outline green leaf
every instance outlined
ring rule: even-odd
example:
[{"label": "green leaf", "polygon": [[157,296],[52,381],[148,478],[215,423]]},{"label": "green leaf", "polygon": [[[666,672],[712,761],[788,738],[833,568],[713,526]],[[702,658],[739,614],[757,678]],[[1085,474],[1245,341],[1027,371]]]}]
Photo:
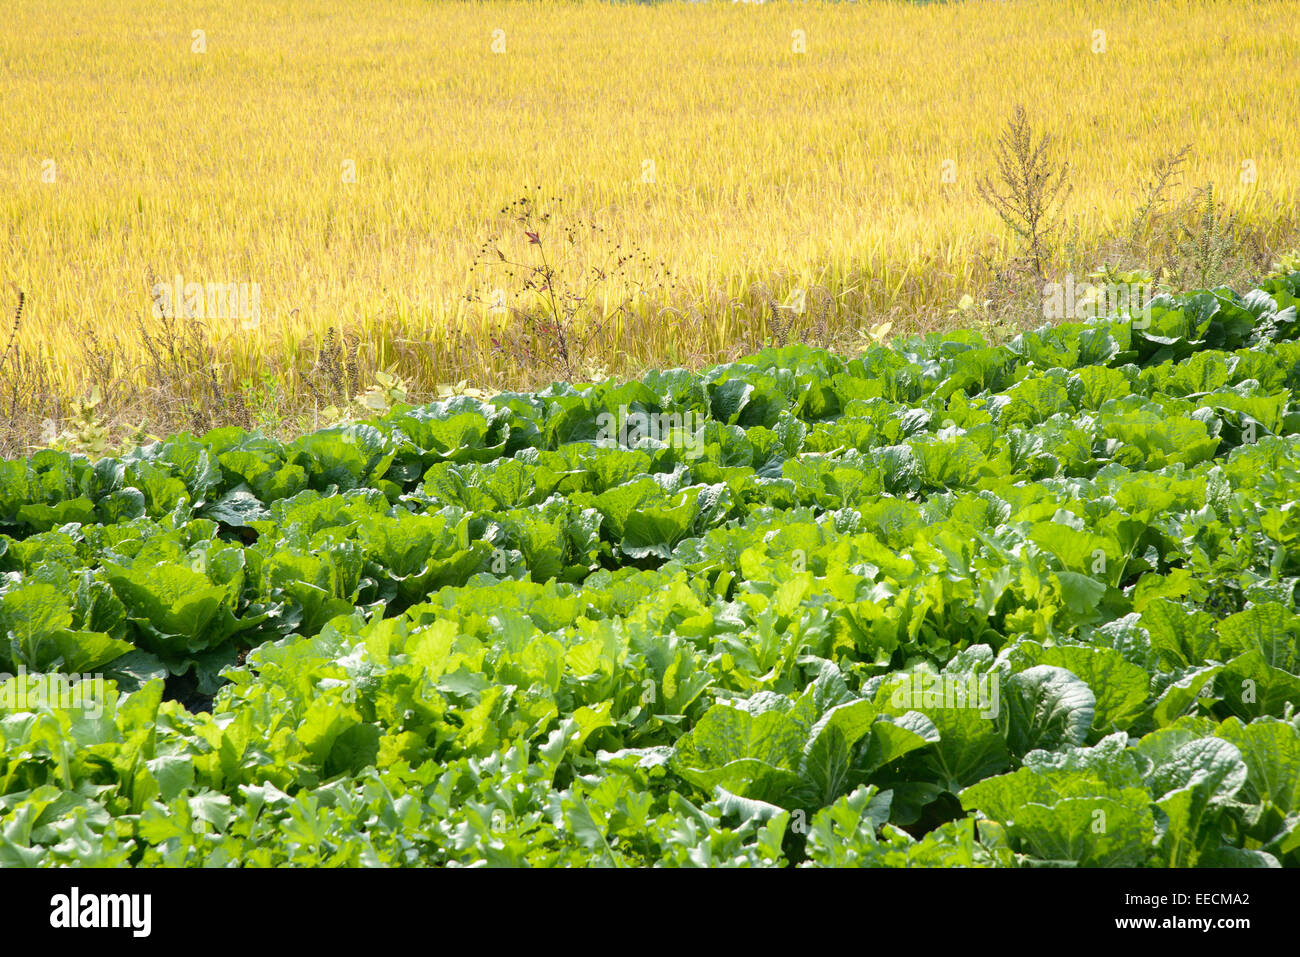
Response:
[{"label": "green leaf", "polygon": [[1091,689],[1080,678],[1063,668],[1049,665],[1038,665],[1012,676],[1005,683],[1005,699],[1007,707],[1007,740],[1012,753],[1022,756],[1037,748],[1054,749],[1067,744],[1080,744],[1085,741],[1094,721],[1096,710],[1096,699]]},{"label": "green leaf", "polygon": [[1017,809],[1010,823],[1010,831],[1033,856],[1048,861],[1068,862],[1084,867],[1133,867],[1142,865],[1148,856],[1154,837],[1154,820],[1144,792],[1136,789],[1126,789],[1118,793],[1084,797],[1065,797],[1051,804],[1027,803]]},{"label": "green leaf", "polygon": [[798,723],[782,710],[766,710],[755,716],[748,711],[728,705],[714,705],[695,727],[677,742],[673,765],[682,777],[709,793],[719,786],[740,796],[773,802],[801,780],[796,770],[805,736]]},{"label": "green leaf", "polygon": [[1144,669],[1126,660],[1120,652],[1110,648],[1075,645],[1059,645],[1045,647],[1035,642],[1019,642],[1013,650],[1029,664],[1051,665],[1065,669],[1083,681],[1095,695],[1095,706],[1092,730],[1095,737],[1130,728],[1144,712],[1148,695],[1149,677]]},{"label": "green leaf", "polygon": [[848,789],[854,747],[871,729],[877,712],[870,701],[859,700],[834,706],[821,717],[814,726],[804,746],[799,766],[799,776],[805,782],[809,796],[820,806],[828,805]]},{"label": "green leaf", "polygon": [[1229,742],[1215,738],[1200,738],[1189,742],[1174,750],[1167,760],[1157,765],[1149,775],[1148,786],[1164,816],[1160,824],[1162,850],[1166,853],[1170,866],[1194,866],[1203,851],[1218,844],[1221,838],[1220,824],[1226,808],[1247,781],[1248,770],[1239,751]]},{"label": "green leaf", "polygon": [[248,526],[251,522],[268,518],[269,514],[262,504],[245,485],[229,491],[216,501],[201,510],[200,515],[233,526]]}]

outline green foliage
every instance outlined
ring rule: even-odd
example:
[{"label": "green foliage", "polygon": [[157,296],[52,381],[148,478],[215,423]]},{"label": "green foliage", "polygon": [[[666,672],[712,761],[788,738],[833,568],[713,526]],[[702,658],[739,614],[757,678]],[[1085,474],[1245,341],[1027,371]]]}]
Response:
[{"label": "green foliage", "polygon": [[[1104,319],[1044,328],[993,346],[969,331],[868,347],[852,358],[792,344],[710,370],[493,397],[458,395],[416,409],[389,388],[381,416],[280,443],[237,429],[171,437],[112,460],[52,449],[0,465],[0,862],[17,865],[1019,866],[1300,866],[1300,641],[1297,491],[1300,486],[1300,274],[1287,274],[1242,297],[1226,289],[1158,298],[1149,324]],[[51,693],[50,677],[103,674],[94,699]],[[212,701],[197,713],[173,699],[182,679]]]}]

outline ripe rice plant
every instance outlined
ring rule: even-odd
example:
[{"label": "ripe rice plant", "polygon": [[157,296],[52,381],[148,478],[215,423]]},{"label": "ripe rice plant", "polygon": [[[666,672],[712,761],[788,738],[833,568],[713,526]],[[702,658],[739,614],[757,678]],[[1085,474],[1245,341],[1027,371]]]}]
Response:
[{"label": "ripe rice plant", "polygon": [[[1300,168],[1293,160],[1294,85],[1286,71],[1258,65],[1288,62],[1292,4],[1035,0],[941,4],[635,4],[328,0],[284,9],[262,2],[209,4],[10,0],[0,38],[0,100],[0,151],[0,290],[28,296],[19,341],[32,377],[25,420],[60,419],[87,394],[94,364],[84,328],[120,357],[111,383],[100,383],[105,415],[164,428],[210,423],[248,383],[277,378],[286,430],[322,406],[312,378],[328,330],[356,340],[360,392],[379,370],[393,370],[420,396],[457,381],[501,389],[545,385],[555,369],[524,364],[491,342],[497,327],[489,309],[468,300],[478,245],[501,228],[500,206],[537,184],[673,277],[649,295],[630,285],[604,291],[630,307],[611,320],[600,363],[611,372],[723,360],[768,339],[854,340],[859,328],[890,320],[901,330],[942,326],[960,298],[994,299],[1019,242],[978,195],[977,181],[995,170],[997,141],[1016,102],[1070,163],[1072,190],[1046,271],[1091,271],[1141,208],[1143,184],[1161,159],[1190,144],[1169,204],[1186,216],[1144,233],[1133,256],[1156,265],[1197,221],[1189,196],[1213,182],[1213,206],[1246,258],[1214,267],[1246,273],[1294,247]],[[148,268],[182,292],[175,315],[203,326],[190,351],[206,363],[162,387],[150,374],[148,339],[161,333]],[[13,453],[33,443],[11,416],[0,446]],[[578,249],[581,268],[599,267],[605,246]],[[254,309],[220,290],[255,285]]]}]

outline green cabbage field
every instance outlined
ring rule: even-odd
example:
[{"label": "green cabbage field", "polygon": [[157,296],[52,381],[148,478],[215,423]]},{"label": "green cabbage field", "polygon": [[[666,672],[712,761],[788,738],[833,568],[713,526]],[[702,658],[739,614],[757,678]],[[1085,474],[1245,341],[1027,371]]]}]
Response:
[{"label": "green cabbage field", "polygon": [[54,450],[0,464],[0,857],[3,865],[253,865],[1248,866],[1300,866],[1300,619],[1295,606],[1300,575],[1300,272],[1241,295],[1224,288],[1156,299],[1147,321],[1118,317],[1048,326],[994,346],[972,331],[901,340],[849,358],[794,344],[711,369],[413,407],[281,443],[235,429],[176,437],[100,462]]}]

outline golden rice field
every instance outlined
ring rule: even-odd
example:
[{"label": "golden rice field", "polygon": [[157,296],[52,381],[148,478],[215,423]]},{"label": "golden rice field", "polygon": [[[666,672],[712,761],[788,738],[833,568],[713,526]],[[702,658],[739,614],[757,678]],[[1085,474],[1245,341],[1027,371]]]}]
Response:
[{"label": "golden rice field", "polygon": [[[945,311],[988,275],[987,259],[1013,253],[1012,237],[974,191],[975,177],[993,170],[995,140],[1017,102],[1072,164],[1067,233],[1086,247],[1128,220],[1155,162],[1190,144],[1178,195],[1211,181],[1226,206],[1272,241],[1291,235],[1300,203],[1293,3],[1025,0],[947,4],[739,4],[457,3],[422,0],[211,0],[6,0],[0,37],[0,302],[9,314],[21,289],[27,298],[17,345],[39,359],[65,398],[87,385],[87,353],[110,354],[123,388],[147,386],[136,321],[151,314],[149,272],[168,281],[258,284],[258,315],[206,320],[225,383],[270,370],[292,385],[317,358],[326,328],[351,331],[369,368],[391,364],[424,388],[461,379],[508,386],[514,360],[490,347],[501,312],[465,298],[485,281],[471,267],[484,240],[506,225],[501,209],[536,186],[605,232],[574,247],[577,268],[599,265],[616,245],[643,250],[653,266],[636,321],[620,325],[599,356],[609,369],[719,355],[766,333],[765,305],[811,289],[833,306],[832,321],[853,324],[875,311]],[[513,254],[530,254],[516,228],[504,240]]]}]

